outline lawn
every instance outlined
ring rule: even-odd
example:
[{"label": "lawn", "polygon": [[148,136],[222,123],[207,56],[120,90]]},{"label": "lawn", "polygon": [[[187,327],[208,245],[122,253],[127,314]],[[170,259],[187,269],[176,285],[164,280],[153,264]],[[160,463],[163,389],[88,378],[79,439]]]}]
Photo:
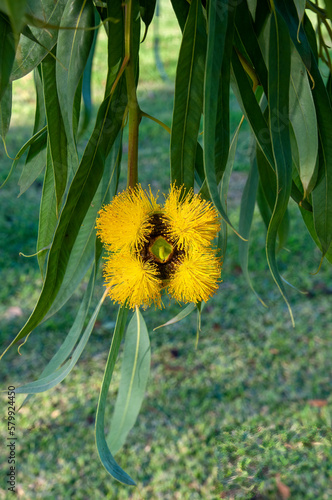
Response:
[{"label": "lawn", "polygon": [[[26,499],[181,499],[332,499],[332,389],[332,268],[326,261],[317,274],[320,256],[305,228],[295,204],[290,204],[291,227],[286,247],[278,255],[279,267],[284,278],[296,288],[287,287],[296,325],[293,329],[287,308],[269,274],[264,250],[265,230],[259,212],[255,210],[249,266],[254,286],[268,307],[263,307],[246,283],[239,265],[236,234],[229,232],[220,290],[205,306],[202,316],[202,327],[196,349],[197,318],[195,314],[172,326],[152,330],[181,311],[179,304],[165,302],[163,311],[151,309],[143,312],[150,334],[152,363],[148,388],[137,423],[116,459],[138,484],[136,489],[116,483],[101,466],[94,441],[94,421],[99,392],[118,310],[108,299],[104,304],[87,347],[75,368],[60,385],[31,399],[16,415],[17,496]],[[0,296],[1,352],[7,346],[29,315],[38,297],[42,282],[35,257],[25,258],[18,253],[33,254],[38,230],[38,214],[43,176],[39,177],[31,187],[18,198],[21,163],[0,193]],[[159,22],[160,54],[168,80],[162,79],[153,54],[154,24],[142,46],[139,99],[142,110],[171,126],[176,61],[180,40],[180,32],[167,2],[162,2]],[[84,291],[84,282],[63,309],[33,332],[19,354],[15,346],[0,363],[3,387],[21,385],[36,378],[68,333]],[[144,117],[140,128],[139,175],[143,187],[150,185],[153,191],[167,192],[169,184],[169,135],[161,126]],[[8,154],[13,157],[28,138],[33,125],[34,90],[31,75],[15,84],[15,102],[11,129],[7,139]],[[240,199],[248,170],[249,127],[245,122],[239,137],[239,145],[230,186],[228,208],[231,221],[238,226]],[[98,40],[93,85],[95,108],[102,98],[105,75],[106,38],[101,31]],[[0,183],[5,179],[12,163],[0,146]],[[109,392],[109,417],[119,384],[119,373],[117,369]],[[231,124],[233,131],[242,116],[233,96]],[[95,305],[104,289],[100,272],[94,296]],[[5,474],[8,470],[8,450],[2,445],[1,460]],[[0,486],[0,499],[9,498],[4,478]],[[120,186],[125,187],[125,145]],[[3,395],[2,416],[7,417],[7,398]],[[17,397],[16,410],[24,399]],[[3,443],[8,435],[4,426]]]}]

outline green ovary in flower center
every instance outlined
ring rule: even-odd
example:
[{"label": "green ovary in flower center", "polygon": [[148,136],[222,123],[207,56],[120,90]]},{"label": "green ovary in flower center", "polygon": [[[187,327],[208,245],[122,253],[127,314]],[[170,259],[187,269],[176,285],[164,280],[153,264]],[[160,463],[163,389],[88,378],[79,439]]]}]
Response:
[{"label": "green ovary in flower center", "polygon": [[158,236],[152,243],[149,247],[150,252],[157,261],[163,263],[167,262],[172,255],[174,249],[172,245],[166,240],[161,236]]}]

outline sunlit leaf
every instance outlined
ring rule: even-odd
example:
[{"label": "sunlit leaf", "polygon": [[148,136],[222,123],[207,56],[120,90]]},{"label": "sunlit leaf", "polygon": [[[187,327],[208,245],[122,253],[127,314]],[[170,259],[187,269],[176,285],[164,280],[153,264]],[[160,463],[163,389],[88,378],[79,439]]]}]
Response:
[{"label": "sunlit leaf", "polygon": [[114,478],[123,483],[129,485],[135,485],[136,483],[132,479],[116,462],[107,444],[105,436],[105,412],[107,396],[115,364],[118,354],[121,341],[124,333],[128,311],[125,307],[121,307],[119,310],[108,358],[106,365],[100,393],[97,410],[95,427],[96,437],[96,443],[100,459],[105,468]]},{"label": "sunlit leaf", "polygon": [[[89,322],[84,331],[76,347],[67,361],[61,365],[58,369],[44,376],[33,382],[26,384],[23,386],[16,388],[16,393],[23,394],[34,394],[46,391],[61,382],[70,372],[74,367],[82,353],[88,341],[99,313],[101,307],[106,297],[106,291],[99,302],[90,318]],[[73,329],[71,331],[71,335],[76,337],[79,333],[78,328],[81,324],[81,316]],[[60,353],[58,359],[64,354]],[[72,339],[68,339],[68,343],[71,342]]]},{"label": "sunlit leaf", "polygon": [[135,423],[143,401],[150,370],[151,354],[149,337],[145,322],[137,307],[136,310],[127,328],[123,356],[121,366],[121,373],[120,384],[108,435],[107,442],[113,455],[122,447],[129,432]]}]

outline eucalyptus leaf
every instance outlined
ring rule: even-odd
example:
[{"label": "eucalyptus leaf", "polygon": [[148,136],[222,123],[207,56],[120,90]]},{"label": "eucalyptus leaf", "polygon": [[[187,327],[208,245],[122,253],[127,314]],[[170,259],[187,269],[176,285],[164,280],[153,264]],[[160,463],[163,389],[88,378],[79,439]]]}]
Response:
[{"label": "eucalyptus leaf", "polygon": [[288,96],[290,79],[290,65],[291,61],[290,44],[287,26],[276,10],[271,17],[269,53],[269,75],[268,79],[269,93],[269,124],[276,170],[276,199],[266,237],[266,252],[268,264],[272,275],[288,307],[291,318],[294,324],[293,316],[279,272],[276,260],[276,239],[279,227],[285,215],[291,192],[292,184],[292,158],[288,120],[289,112],[289,100]]},{"label": "eucalyptus leaf", "polygon": [[107,444],[105,436],[105,416],[106,400],[115,364],[118,354],[121,341],[124,333],[128,311],[125,307],[120,307],[118,314],[116,324],[108,357],[106,365],[100,393],[97,410],[95,427],[96,437],[96,443],[100,459],[105,468],[114,478],[123,483],[129,485],[133,485],[137,484],[133,480],[116,462]]},{"label": "eucalyptus leaf", "polygon": [[197,139],[203,106],[203,91],[206,43],[205,23],[200,0],[192,0],[183,35],[179,56],[176,76],[174,104],[171,134],[171,182],[180,185],[185,185],[187,189],[193,187]]},{"label": "eucalyptus leaf", "polygon": [[150,370],[151,352],[149,336],[145,322],[138,308],[137,308],[127,328],[125,339],[124,349],[121,367],[121,373],[120,384],[116,401],[110,425],[110,430],[107,439],[107,443],[114,456],[123,445],[129,432],[135,423],[143,401]]}]

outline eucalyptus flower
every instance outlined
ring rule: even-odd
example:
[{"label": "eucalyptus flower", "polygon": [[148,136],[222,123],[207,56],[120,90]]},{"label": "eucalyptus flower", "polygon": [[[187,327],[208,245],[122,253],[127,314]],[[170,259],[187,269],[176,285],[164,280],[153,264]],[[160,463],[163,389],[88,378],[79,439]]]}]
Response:
[{"label": "eucalyptus flower", "polygon": [[212,243],[220,228],[219,216],[212,204],[190,190],[172,186],[163,206],[159,204],[151,192],[144,191],[139,184],[134,188],[130,188],[115,196],[111,203],[101,209],[96,223],[97,233],[108,253],[104,267],[105,284],[109,289],[108,295],[116,302],[122,305],[126,304],[131,308],[138,306],[146,307],[154,304],[158,307],[162,307],[162,291],[164,290],[172,297],[184,303],[206,301],[217,291],[220,280],[221,262]]}]

